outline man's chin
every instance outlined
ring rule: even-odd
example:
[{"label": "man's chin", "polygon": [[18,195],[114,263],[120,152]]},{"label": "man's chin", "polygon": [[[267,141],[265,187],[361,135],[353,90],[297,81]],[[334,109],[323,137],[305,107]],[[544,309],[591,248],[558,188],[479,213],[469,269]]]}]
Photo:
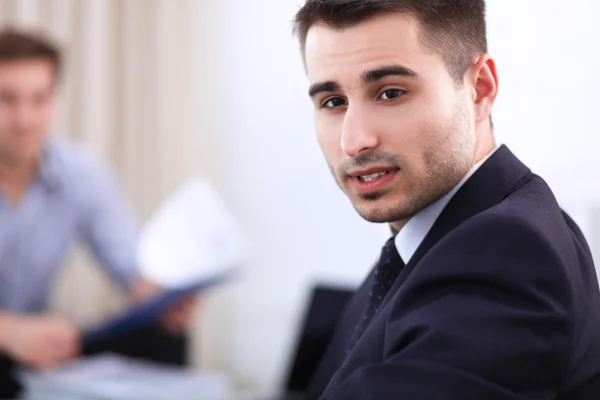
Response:
[{"label": "man's chin", "polygon": [[388,206],[381,204],[375,204],[382,201],[368,201],[360,200],[360,201],[352,203],[357,213],[365,220],[372,223],[389,223],[404,219],[405,217],[404,213],[398,207]]}]

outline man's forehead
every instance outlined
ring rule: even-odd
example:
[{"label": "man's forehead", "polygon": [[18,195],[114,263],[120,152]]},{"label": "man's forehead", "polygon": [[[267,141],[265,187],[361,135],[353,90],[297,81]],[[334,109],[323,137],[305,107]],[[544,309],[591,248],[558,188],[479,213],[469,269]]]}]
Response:
[{"label": "man's forehead", "polygon": [[375,17],[347,28],[337,29],[321,23],[313,25],[308,31],[305,46],[305,58],[307,70],[310,79],[331,79],[333,76],[315,76],[325,74],[329,75],[354,70],[357,78],[360,70],[381,65],[400,64],[410,67],[413,59],[423,53],[418,35],[418,22],[413,18],[403,14],[387,14]]},{"label": "man's forehead", "polygon": [[13,61],[0,62],[0,82],[7,84],[11,84],[20,86],[24,84],[35,85],[44,84],[55,79],[55,72],[54,67],[50,62],[43,60],[17,60]]},{"label": "man's forehead", "polygon": [[28,59],[5,60],[5,61],[0,60],[0,73],[27,74],[41,74],[54,73],[55,67],[51,61],[43,59],[34,58]]}]

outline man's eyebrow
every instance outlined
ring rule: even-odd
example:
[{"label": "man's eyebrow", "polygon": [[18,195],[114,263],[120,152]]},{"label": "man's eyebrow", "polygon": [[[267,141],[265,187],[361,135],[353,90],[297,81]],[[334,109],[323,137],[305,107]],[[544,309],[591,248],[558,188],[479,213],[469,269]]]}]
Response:
[{"label": "man's eyebrow", "polygon": [[332,92],[339,91],[340,89],[340,85],[336,82],[332,81],[328,81],[326,82],[322,82],[316,83],[310,86],[309,91],[309,96],[312,98],[318,94],[318,93],[325,92]]},{"label": "man's eyebrow", "polygon": [[[412,70],[401,65],[390,65],[362,72],[361,79],[364,84],[372,83],[389,76],[402,76],[412,78],[420,78],[419,74]],[[333,92],[340,91],[340,84],[334,81],[317,82],[310,86],[308,93],[311,98],[313,98],[318,94],[324,92]]]},{"label": "man's eyebrow", "polygon": [[406,67],[399,65],[390,65],[363,72],[361,79],[364,84],[372,83],[389,76],[402,76],[412,78],[417,78],[420,76],[416,72]]}]

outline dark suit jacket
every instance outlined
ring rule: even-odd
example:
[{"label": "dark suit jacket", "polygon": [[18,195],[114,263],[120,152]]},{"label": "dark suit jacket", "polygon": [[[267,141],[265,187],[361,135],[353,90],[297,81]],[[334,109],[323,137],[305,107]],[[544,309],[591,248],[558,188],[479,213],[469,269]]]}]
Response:
[{"label": "dark suit jacket", "polygon": [[371,282],[370,277],[353,297],[312,382],[309,396],[328,399],[495,400],[600,399],[600,374],[600,299],[596,274],[589,248],[579,228],[560,208],[549,187],[503,146],[480,167],[451,200],[390,290],[376,316],[353,351],[346,357],[346,350],[355,325],[365,305]]}]

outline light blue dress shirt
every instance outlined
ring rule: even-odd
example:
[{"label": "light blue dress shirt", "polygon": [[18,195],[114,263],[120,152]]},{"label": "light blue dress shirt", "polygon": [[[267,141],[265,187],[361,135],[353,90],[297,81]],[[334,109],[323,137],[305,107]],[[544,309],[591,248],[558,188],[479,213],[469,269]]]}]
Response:
[{"label": "light blue dress shirt", "polygon": [[136,253],[137,231],[136,221],[121,192],[115,176],[95,158],[76,144],[54,141],[49,143],[42,158],[39,172],[32,182],[21,202],[16,206],[10,203],[0,191],[0,309],[16,312],[35,313],[44,311],[47,305],[51,286],[71,246],[79,240],[88,245],[93,254],[113,279],[124,289],[128,287],[136,272]]}]

